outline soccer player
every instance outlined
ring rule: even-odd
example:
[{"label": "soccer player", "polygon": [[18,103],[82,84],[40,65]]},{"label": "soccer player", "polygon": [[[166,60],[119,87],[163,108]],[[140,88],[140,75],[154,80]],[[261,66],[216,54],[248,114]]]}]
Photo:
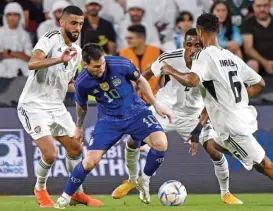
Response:
[{"label": "soccer player", "polygon": [[[190,88],[182,85],[176,80],[174,76],[170,75],[170,80],[164,87],[160,89],[156,97],[159,103],[161,104],[171,112],[172,119],[172,123],[170,123],[155,113],[154,114],[158,121],[162,126],[165,132],[175,131],[186,141],[191,131],[196,130],[191,134],[195,136],[196,132],[199,140],[199,135],[198,131],[202,131],[200,138],[201,143],[213,161],[216,175],[221,189],[221,197],[222,201],[228,204],[239,204],[243,203],[229,192],[229,172],[227,160],[223,154],[217,150],[214,139],[217,138],[217,134],[212,128],[211,124],[207,122],[208,118],[206,113],[202,112],[204,105],[202,97],[198,88]],[[164,64],[166,62],[174,67],[179,72],[188,73],[192,65],[192,56],[201,49],[201,42],[197,35],[195,27],[187,31],[185,35],[185,39],[183,44],[184,48],[167,52],[162,54],[143,75],[147,80],[154,75],[159,77],[163,74],[161,68]],[[131,189],[135,188],[138,175],[137,163],[140,153],[138,149],[135,149],[134,142],[130,140],[126,143],[125,154],[126,166],[128,167],[129,179],[124,181],[121,185],[114,190],[112,194],[113,198],[118,199],[124,197]],[[200,124],[199,121],[199,115],[200,117]],[[204,124],[203,131],[202,128]]]},{"label": "soccer player", "polygon": [[[57,157],[58,150],[53,137],[55,137],[65,148],[67,152],[66,161],[68,171],[72,172],[73,168],[82,160],[81,155],[82,150],[80,142],[74,138],[76,128],[71,116],[63,104],[67,91],[74,91],[74,85],[73,80],[78,66],[81,62],[81,48],[74,43],[78,38],[84,21],[83,13],[77,6],[69,6],[64,9],[60,22],[61,26],[61,31],[52,31],[48,32],[41,37],[33,50],[34,52],[28,64],[31,71],[18,103],[18,116],[26,132],[34,139],[42,154],[37,170],[37,180],[34,191],[40,207],[53,207],[54,202],[51,199],[46,188],[46,184],[48,177],[48,173]],[[81,203],[92,206],[101,206],[102,202],[89,198],[83,191],[81,186],[73,196],[73,199]]]},{"label": "soccer player", "polygon": [[[241,162],[246,169],[250,170],[254,167],[256,170],[273,180],[273,164],[265,154],[264,150],[257,141],[252,134],[257,130],[257,112],[255,108],[249,105],[249,98],[258,94],[265,85],[264,81],[254,70],[249,67],[238,57],[227,50],[220,48],[218,45],[219,22],[217,17],[211,14],[202,14],[197,21],[197,32],[205,48],[196,54],[190,73],[182,73],[176,74],[176,79],[185,86],[192,87],[196,87],[202,85],[204,89],[203,93],[205,106],[212,124],[221,139],[216,139],[217,143],[228,151]],[[171,75],[174,69],[166,63],[163,69],[163,73]],[[191,150],[197,151],[197,141],[193,136],[191,139]]]},{"label": "soccer player", "polygon": [[145,172],[137,181],[137,186],[143,201],[147,198],[147,194],[145,188],[148,183],[147,175],[153,174],[163,162],[165,153],[167,149],[167,138],[161,126],[146,105],[137,94],[133,86],[131,81],[135,81],[139,88],[144,93],[151,103],[158,114],[164,118],[169,117],[168,112],[158,104],[154,97],[148,82],[140,73],[130,61],[122,57],[114,56],[103,56],[103,49],[98,45],[90,43],[83,48],[82,52],[84,69],[78,77],[75,83],[76,93],[77,124],[76,136],[81,139],[82,133],[83,121],[87,111],[87,101],[88,95],[94,95],[97,101],[98,113],[98,118],[93,133],[93,137],[88,149],[87,156],[75,168],[66,185],[62,195],[55,204],[55,208],[65,208],[69,203],[71,197],[85,179],[91,170],[95,168],[101,159],[104,153],[117,143],[124,134],[128,134],[132,136],[135,144],[138,148],[143,140],[151,147],[146,161]]}]

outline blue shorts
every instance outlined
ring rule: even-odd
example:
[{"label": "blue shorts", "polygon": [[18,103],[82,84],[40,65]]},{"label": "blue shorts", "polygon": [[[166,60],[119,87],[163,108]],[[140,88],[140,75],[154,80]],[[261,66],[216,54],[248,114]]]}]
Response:
[{"label": "blue shorts", "polygon": [[131,136],[134,140],[135,144],[139,149],[142,141],[152,133],[158,131],[163,131],[163,129],[156,119],[153,115],[151,111],[146,109],[138,115],[127,120],[121,121],[98,120],[96,124],[92,136],[91,145],[89,145],[88,150],[108,150],[120,140],[123,135],[127,134]]}]

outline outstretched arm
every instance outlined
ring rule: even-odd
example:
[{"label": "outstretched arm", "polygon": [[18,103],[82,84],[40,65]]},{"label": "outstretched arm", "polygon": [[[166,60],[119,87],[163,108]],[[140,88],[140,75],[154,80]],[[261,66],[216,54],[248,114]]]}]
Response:
[{"label": "outstretched arm", "polygon": [[260,93],[263,88],[265,87],[265,83],[264,79],[260,79],[262,80],[258,83],[254,85],[249,86],[247,89],[248,95],[249,97],[253,97]]},{"label": "outstretched arm", "polygon": [[162,67],[162,73],[167,75],[171,75],[173,77],[180,83],[185,86],[190,87],[197,87],[199,85],[200,81],[200,79],[198,75],[192,72],[188,73],[183,73],[179,72],[171,66],[164,62],[164,65]]}]

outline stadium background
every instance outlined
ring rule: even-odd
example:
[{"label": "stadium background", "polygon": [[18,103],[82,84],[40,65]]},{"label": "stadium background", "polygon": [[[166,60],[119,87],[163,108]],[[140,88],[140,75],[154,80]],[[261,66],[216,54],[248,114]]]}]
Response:
[{"label": "stadium background", "polygon": [[[33,186],[35,182],[35,167],[40,155],[39,151],[28,134],[24,132],[17,117],[16,106],[19,96],[27,77],[21,76],[10,78],[0,76],[0,186],[0,195],[33,195]],[[183,182],[190,193],[219,193],[219,188],[214,173],[213,165],[208,156],[200,146],[200,153],[193,157],[188,152],[188,148],[177,134],[173,133],[167,135],[170,143],[168,153],[164,164],[152,179],[151,190],[155,193],[162,182],[171,179],[176,179]],[[124,143],[122,140],[108,152],[95,171],[92,172],[85,183],[85,188],[87,193],[103,194],[108,194],[122,181],[126,178],[126,173],[124,157]],[[265,149],[269,157],[273,160],[273,107],[272,103],[273,81],[271,74],[265,74],[264,77],[267,83],[267,88],[257,97],[252,99],[251,103],[255,105],[258,111],[259,130],[255,134],[259,142]],[[232,192],[247,192],[251,193],[256,192],[272,192],[273,188],[272,182],[255,171],[247,172],[238,161],[228,157],[230,172],[230,184]],[[51,194],[59,194],[63,189],[67,176],[64,159],[65,156],[63,147],[59,146],[60,153],[51,173],[51,178],[47,181]],[[23,1],[16,1],[21,3],[24,9],[30,11],[30,23],[40,23],[44,18],[39,17],[33,13],[33,5],[42,14],[42,1]],[[86,142],[90,137],[90,132],[96,120],[96,108],[94,102],[90,102],[89,110],[85,125],[86,128],[85,135]],[[30,24],[26,29],[31,36],[33,45],[37,39],[37,36],[34,25]],[[75,119],[75,110],[73,106],[73,96],[68,95],[65,102]],[[4,16],[3,12],[6,5],[9,1],[2,1],[0,4],[0,13]],[[176,8],[181,12],[181,2],[188,2],[188,0],[176,0]],[[145,163],[145,154],[141,154],[140,167],[143,167]],[[4,39],[0,37],[0,44]],[[195,1],[199,4],[203,1]],[[195,8],[191,8],[193,14]]]}]

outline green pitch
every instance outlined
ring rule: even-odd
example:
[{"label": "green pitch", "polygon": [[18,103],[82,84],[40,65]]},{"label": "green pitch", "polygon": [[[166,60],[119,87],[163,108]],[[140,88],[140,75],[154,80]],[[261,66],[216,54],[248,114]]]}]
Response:
[{"label": "green pitch", "polygon": [[[81,205],[74,206],[70,206],[65,210],[72,211],[138,211],[144,210],[151,211],[167,210],[184,211],[273,211],[273,194],[237,194],[236,196],[241,199],[244,203],[244,205],[239,205],[235,206],[225,205],[221,202],[218,195],[189,195],[186,202],[184,206],[176,207],[163,207],[158,200],[157,196],[152,196],[152,202],[149,206],[142,203],[138,200],[138,196],[134,195],[128,196],[123,199],[117,200],[112,199],[110,196],[104,196],[96,197],[102,200],[105,204],[105,206],[100,208],[94,208],[88,207]],[[41,211],[36,202],[34,197],[10,197],[0,196],[0,211]],[[42,209],[45,210],[57,210],[55,209]],[[56,198],[54,196],[54,201]]]}]

